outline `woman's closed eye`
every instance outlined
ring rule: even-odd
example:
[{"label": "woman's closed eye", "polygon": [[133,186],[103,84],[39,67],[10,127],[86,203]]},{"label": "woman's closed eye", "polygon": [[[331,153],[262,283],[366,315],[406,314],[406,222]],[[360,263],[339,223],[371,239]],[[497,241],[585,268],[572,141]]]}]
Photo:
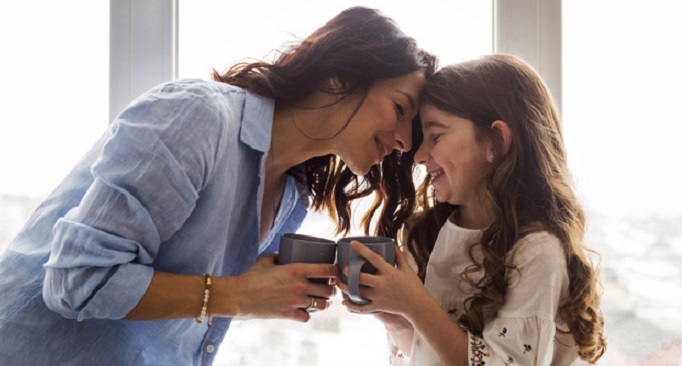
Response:
[{"label": "woman's closed eye", "polygon": [[398,104],[399,103],[394,103],[395,105],[396,111],[399,116],[402,117],[405,115],[405,111],[402,105]]}]

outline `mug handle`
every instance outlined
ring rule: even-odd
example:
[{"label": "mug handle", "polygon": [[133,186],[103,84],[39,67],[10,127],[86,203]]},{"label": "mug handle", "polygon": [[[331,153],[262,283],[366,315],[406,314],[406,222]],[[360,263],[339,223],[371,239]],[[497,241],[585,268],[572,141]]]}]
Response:
[{"label": "mug handle", "polygon": [[365,305],[371,302],[360,295],[359,288],[359,276],[362,268],[367,262],[364,258],[360,257],[355,257],[350,260],[348,266],[349,266],[348,273],[348,286],[349,292],[348,296],[353,303],[359,305]]}]

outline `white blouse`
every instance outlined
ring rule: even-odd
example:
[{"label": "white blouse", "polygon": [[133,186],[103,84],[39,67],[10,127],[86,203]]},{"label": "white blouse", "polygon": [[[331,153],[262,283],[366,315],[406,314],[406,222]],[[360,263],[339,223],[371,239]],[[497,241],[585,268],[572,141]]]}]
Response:
[{"label": "white blouse", "polygon": [[[559,239],[545,231],[527,235],[515,245],[513,263],[519,270],[509,270],[508,277],[509,288],[506,301],[495,317],[487,318],[481,337],[468,333],[469,366],[526,365],[587,365],[578,356],[573,337],[570,333],[557,332],[557,328],[567,330],[566,325],[558,315],[558,309],[568,295],[569,281],[563,251]],[[461,317],[464,302],[473,292],[472,287],[460,278],[460,274],[471,264],[467,249],[481,238],[482,231],[462,228],[448,220],[441,229],[428,263],[426,273],[425,286],[455,322]],[[425,366],[442,365],[439,359],[419,334],[415,331],[410,358],[398,354],[393,357],[394,365],[403,364]],[[469,275],[475,280],[481,277],[481,273]],[[479,250],[474,255],[479,259],[482,255]]]}]

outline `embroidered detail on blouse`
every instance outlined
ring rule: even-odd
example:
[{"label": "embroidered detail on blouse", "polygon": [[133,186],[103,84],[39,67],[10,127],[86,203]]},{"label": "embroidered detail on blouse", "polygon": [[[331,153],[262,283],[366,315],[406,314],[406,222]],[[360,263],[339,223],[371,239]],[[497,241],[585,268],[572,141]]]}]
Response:
[{"label": "embroidered detail on blouse", "polygon": [[484,358],[490,358],[490,352],[484,352],[485,347],[486,347],[482,340],[477,337],[472,335],[470,345],[471,343],[471,356],[470,360],[471,362],[471,366],[482,366],[486,364]]},{"label": "embroidered detail on blouse", "polygon": [[508,365],[513,365],[515,364],[513,358],[510,356],[509,355],[507,361],[504,362],[505,365],[510,366]]},{"label": "embroidered detail on blouse", "polygon": [[505,327],[503,327],[502,331],[497,335],[500,337],[506,337],[507,332],[507,328]]},{"label": "embroidered detail on blouse", "polygon": [[523,351],[524,355],[527,351],[528,352],[532,351],[532,347],[528,344],[524,344],[524,353]]},{"label": "embroidered detail on blouse", "polygon": [[397,353],[391,353],[389,356],[389,365],[399,365],[403,363],[397,363],[399,362],[403,362],[403,361],[405,358],[404,354],[400,351],[395,352]]}]

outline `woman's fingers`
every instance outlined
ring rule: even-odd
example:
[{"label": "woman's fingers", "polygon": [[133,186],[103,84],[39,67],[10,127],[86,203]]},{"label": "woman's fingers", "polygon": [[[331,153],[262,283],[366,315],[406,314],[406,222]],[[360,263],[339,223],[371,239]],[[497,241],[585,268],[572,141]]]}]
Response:
[{"label": "woman's fingers", "polygon": [[320,311],[328,309],[332,305],[333,301],[330,299],[315,297],[309,297],[305,300],[305,304],[298,309],[311,313],[310,312]]},{"label": "woman's fingers", "polygon": [[310,282],[307,291],[307,296],[313,297],[324,298],[329,298],[333,297],[336,293],[336,287],[332,285]]},{"label": "woman's fingers", "polygon": [[283,315],[283,319],[284,318],[301,322],[305,322],[309,321],[311,317],[310,313],[308,313],[299,309],[293,309],[284,314]]},{"label": "woman's fingers", "polygon": [[327,279],[338,277],[338,267],[333,264],[308,264],[300,263],[295,265],[297,265],[301,267],[302,274],[307,278],[310,279],[329,278]]}]

